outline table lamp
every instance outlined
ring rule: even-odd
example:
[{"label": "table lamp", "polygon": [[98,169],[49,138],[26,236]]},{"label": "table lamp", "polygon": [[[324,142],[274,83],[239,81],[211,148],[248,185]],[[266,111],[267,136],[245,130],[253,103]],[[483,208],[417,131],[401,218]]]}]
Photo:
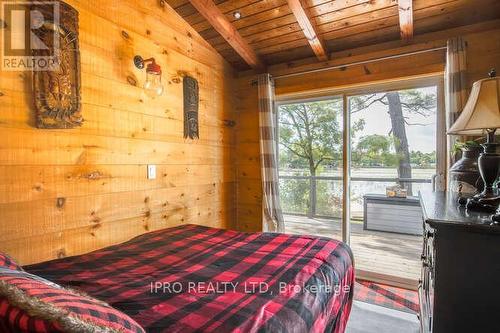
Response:
[{"label": "table lamp", "polygon": [[498,177],[500,168],[500,143],[495,143],[495,132],[500,126],[500,77],[496,77],[496,70],[491,70],[488,78],[480,80],[474,83],[468,100],[462,112],[456,121],[448,131],[449,135],[482,135],[486,134],[487,140],[485,144],[482,144],[484,151],[480,156],[478,160],[480,173],[485,185],[482,192],[469,199],[467,206],[469,208],[485,208],[485,210],[495,210],[500,202],[500,195],[494,185]]}]

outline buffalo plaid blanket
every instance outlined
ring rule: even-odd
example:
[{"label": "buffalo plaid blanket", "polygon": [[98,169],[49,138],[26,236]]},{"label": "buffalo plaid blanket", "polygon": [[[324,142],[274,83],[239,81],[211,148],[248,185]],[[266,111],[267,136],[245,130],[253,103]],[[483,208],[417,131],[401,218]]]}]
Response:
[{"label": "buffalo plaid blanket", "polygon": [[81,290],[128,314],[149,332],[344,332],[353,297],[354,271],[352,254],[347,245],[335,240],[317,237],[267,233],[244,233],[191,225],[177,227],[144,234],[125,243],[83,255],[61,259],[25,267],[27,271],[62,285]]}]

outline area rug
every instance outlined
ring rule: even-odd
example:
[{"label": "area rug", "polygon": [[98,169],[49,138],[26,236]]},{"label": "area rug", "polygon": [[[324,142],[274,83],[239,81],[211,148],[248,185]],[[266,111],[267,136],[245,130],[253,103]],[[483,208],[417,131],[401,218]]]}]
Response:
[{"label": "area rug", "polygon": [[415,314],[419,312],[419,306],[418,293],[415,291],[394,287],[362,280],[357,280],[354,289],[354,299],[363,302],[381,306],[396,310]]}]

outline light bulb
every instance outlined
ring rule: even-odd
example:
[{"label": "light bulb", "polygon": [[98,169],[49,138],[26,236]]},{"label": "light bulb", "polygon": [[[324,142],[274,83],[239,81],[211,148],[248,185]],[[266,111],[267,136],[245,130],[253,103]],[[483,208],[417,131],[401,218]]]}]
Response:
[{"label": "light bulb", "polygon": [[143,87],[147,96],[154,99],[155,98],[162,95],[164,90],[163,83],[162,85],[161,78],[161,74],[149,72],[147,72],[147,75],[146,80]]}]

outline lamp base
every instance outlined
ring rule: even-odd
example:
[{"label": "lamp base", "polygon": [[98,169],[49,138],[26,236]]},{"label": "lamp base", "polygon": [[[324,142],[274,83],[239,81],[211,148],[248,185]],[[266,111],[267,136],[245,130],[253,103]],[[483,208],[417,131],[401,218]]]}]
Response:
[{"label": "lamp base", "polygon": [[479,170],[485,185],[484,190],[480,193],[469,199],[466,206],[468,209],[495,213],[499,207],[500,203],[500,194],[498,188],[493,187],[498,177],[500,169],[500,144],[494,142],[494,130],[488,133],[489,134],[487,143],[483,144],[484,151],[480,156],[478,160]]}]

